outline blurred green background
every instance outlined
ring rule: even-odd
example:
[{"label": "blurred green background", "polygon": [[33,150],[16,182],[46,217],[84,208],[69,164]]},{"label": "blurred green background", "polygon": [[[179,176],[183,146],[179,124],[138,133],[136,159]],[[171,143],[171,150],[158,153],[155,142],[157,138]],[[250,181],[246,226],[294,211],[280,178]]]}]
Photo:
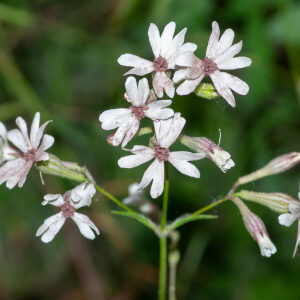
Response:
[{"label": "blurred green background", "polygon": [[[0,120],[11,128],[17,115],[22,115],[29,123],[37,110],[41,112],[43,120],[54,119],[46,131],[56,137],[56,143],[50,150],[62,159],[77,162],[88,167],[100,185],[122,199],[127,193],[127,185],[140,180],[146,165],[128,171],[117,167],[117,159],[126,153],[105,143],[108,132],[101,130],[98,118],[100,112],[109,108],[127,106],[123,99],[125,77],[121,76],[127,69],[117,64],[117,58],[123,53],[133,53],[145,58],[153,59],[147,33],[150,21],[156,23],[161,30],[170,20],[177,23],[176,33],[184,27],[188,28],[186,40],[198,44],[197,56],[203,57],[211,30],[211,21],[218,20],[222,31],[229,27],[236,31],[235,42],[245,41],[241,55],[253,58],[252,67],[232,72],[249,83],[250,91],[247,96],[236,95],[237,107],[233,110],[224,100],[210,101],[193,96],[175,97],[172,106],[175,111],[180,111],[187,121],[184,132],[190,135],[207,137],[217,142],[220,128],[222,132],[221,146],[231,154],[237,166],[224,175],[212,162],[205,160],[195,162],[201,173],[200,181],[186,177],[171,169],[170,219],[197,209],[226,193],[237,178],[262,166],[275,156],[300,149],[299,129],[300,85],[300,2],[296,1],[255,0],[251,1],[171,0],[140,1],[136,0],[61,1],[39,0],[25,1],[1,0],[0,7]],[[45,176],[46,185],[42,187],[37,170],[32,170],[23,189],[7,190],[3,184],[0,188],[0,299],[157,299],[158,243],[152,232],[133,221],[110,215],[109,211],[115,207],[99,194],[91,208],[81,210],[92,218],[101,230],[101,235],[94,241],[83,239],[74,223],[68,222],[52,243],[45,245],[34,234],[45,218],[57,212],[51,207],[40,206],[44,193],[61,193],[75,185],[66,180]],[[178,299],[299,299],[300,253],[293,261],[292,254],[296,236],[296,225],[286,229],[278,224],[277,215],[256,205],[249,205],[265,222],[278,253],[269,259],[261,257],[257,246],[245,229],[238,211],[232,203],[225,203],[212,212],[218,214],[220,218],[186,225],[181,231],[180,251],[182,259],[178,269]],[[247,186],[250,190],[270,192],[285,192],[297,198],[299,179],[299,166],[284,174],[271,177]],[[137,138],[136,143],[147,143],[146,138]]]}]

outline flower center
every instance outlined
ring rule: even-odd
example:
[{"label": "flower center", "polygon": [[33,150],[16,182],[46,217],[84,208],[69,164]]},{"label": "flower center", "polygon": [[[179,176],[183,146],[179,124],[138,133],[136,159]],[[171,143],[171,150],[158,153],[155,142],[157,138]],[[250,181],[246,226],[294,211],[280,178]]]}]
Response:
[{"label": "flower center", "polygon": [[203,61],[203,65],[202,66],[203,72],[207,75],[209,75],[213,73],[217,70],[218,70],[217,64],[212,60],[206,57],[205,57]]},{"label": "flower center", "polygon": [[136,117],[139,122],[144,116],[144,107],[140,107],[132,106],[131,108],[132,112]]},{"label": "flower center", "polygon": [[23,158],[27,161],[35,161],[35,152],[37,152],[33,149],[31,150],[30,150],[23,155]]},{"label": "flower center", "polygon": [[156,58],[155,59],[153,63],[154,68],[155,72],[163,72],[167,71],[168,67],[168,63],[167,63],[166,59],[161,56],[160,56]]},{"label": "flower center", "polygon": [[170,153],[169,149],[161,147],[159,145],[155,146],[155,150],[154,148],[156,158],[161,162],[163,161],[167,161],[169,157],[169,153]]},{"label": "flower center", "polygon": [[70,201],[65,201],[63,205],[61,206],[61,210],[64,217],[67,218],[72,217],[74,215],[75,209],[69,202]]}]

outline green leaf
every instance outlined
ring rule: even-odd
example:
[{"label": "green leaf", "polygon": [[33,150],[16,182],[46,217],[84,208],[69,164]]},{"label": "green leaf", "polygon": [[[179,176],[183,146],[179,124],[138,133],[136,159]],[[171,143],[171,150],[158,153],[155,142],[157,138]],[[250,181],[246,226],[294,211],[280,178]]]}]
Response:
[{"label": "green leaf", "polygon": [[153,231],[157,234],[159,230],[159,229],[155,223],[154,223],[149,219],[143,215],[136,213],[132,212],[118,211],[112,211],[113,214],[128,217],[134,219],[143,224],[147,227]]},{"label": "green leaf", "polygon": [[218,97],[219,97],[219,95],[216,90],[213,84],[207,83],[200,83],[198,87],[195,89],[194,93],[199,97],[201,97],[210,100],[214,99]]},{"label": "green leaf", "polygon": [[204,214],[196,215],[187,214],[180,217],[175,220],[169,225],[168,226],[168,231],[170,231],[178,228],[187,223],[204,219],[214,219],[218,217],[214,215],[208,215]]}]

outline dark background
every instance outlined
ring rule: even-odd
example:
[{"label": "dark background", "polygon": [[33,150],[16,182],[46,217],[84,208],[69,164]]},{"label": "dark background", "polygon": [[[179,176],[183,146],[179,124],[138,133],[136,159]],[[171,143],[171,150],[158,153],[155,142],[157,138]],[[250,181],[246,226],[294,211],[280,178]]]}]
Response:
[{"label": "dark background", "polygon": [[[250,93],[246,96],[236,95],[237,108],[233,109],[222,99],[208,101],[194,96],[174,97],[172,107],[188,120],[184,133],[196,136],[205,136],[217,142],[220,128],[222,132],[221,146],[231,154],[237,166],[224,175],[209,159],[196,162],[201,172],[200,180],[189,178],[171,168],[170,219],[200,208],[226,193],[237,178],[262,166],[277,155],[299,150],[300,60],[300,1],[257,0],[253,1],[167,0],[143,1],[134,0],[54,1],[47,0],[23,1],[12,0],[0,2],[0,120],[12,128],[17,115],[22,115],[29,123],[36,111],[41,111],[42,120],[54,119],[46,131],[56,137],[56,142],[51,151],[64,160],[75,161],[88,167],[100,185],[122,199],[127,193],[127,186],[134,181],[139,181],[146,166],[129,170],[117,168],[117,159],[126,154],[119,148],[114,148],[106,143],[106,137],[110,132],[102,131],[98,118],[100,112],[109,108],[126,107],[123,97],[125,79],[122,75],[128,69],[117,64],[117,57],[126,52],[153,59],[147,33],[150,21],[156,23],[161,31],[168,22],[176,21],[176,33],[184,27],[188,28],[186,40],[198,44],[197,56],[203,57],[211,30],[211,21],[218,20],[222,32],[230,26],[236,33],[235,43],[243,39],[244,45],[241,55],[253,58],[252,67],[232,72],[250,84]],[[3,184],[0,189],[0,299],[155,299],[157,295],[158,242],[151,232],[134,221],[110,215],[109,211],[117,208],[99,194],[91,207],[80,210],[92,218],[101,230],[101,235],[94,241],[83,239],[75,225],[68,222],[52,243],[45,245],[34,234],[46,217],[56,213],[56,209],[39,205],[45,193],[62,193],[67,189],[74,187],[74,183],[48,176],[44,177],[46,185],[42,187],[37,170],[32,170],[23,189],[7,190]],[[293,261],[292,254],[296,236],[296,225],[286,229],[277,223],[277,214],[256,205],[249,205],[264,220],[278,251],[271,259],[261,257],[257,246],[245,229],[238,211],[232,203],[226,203],[211,212],[219,215],[218,220],[207,220],[182,227],[179,247],[182,259],[178,269],[178,299],[299,299],[300,253]],[[285,192],[297,198],[300,171],[297,167],[284,174],[270,177],[246,186],[250,190],[270,192]],[[147,143],[146,138],[138,138],[136,144]]]}]

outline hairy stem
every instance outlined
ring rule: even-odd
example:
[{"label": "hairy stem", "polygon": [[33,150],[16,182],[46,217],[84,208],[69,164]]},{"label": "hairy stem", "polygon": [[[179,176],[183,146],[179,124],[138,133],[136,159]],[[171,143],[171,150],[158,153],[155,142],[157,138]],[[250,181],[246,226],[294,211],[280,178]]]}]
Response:
[{"label": "hairy stem", "polygon": [[229,199],[228,196],[226,196],[222,198],[202,208],[194,212],[192,215],[197,215],[201,214],[206,211],[209,210],[222,203]]},{"label": "hairy stem", "polygon": [[[160,254],[159,275],[159,300],[165,300],[166,298],[166,288],[167,266],[167,237],[163,234],[160,237]],[[164,233],[165,229],[166,229],[167,219],[168,200],[169,190],[168,166],[165,162],[165,176],[164,191],[163,198],[162,211],[161,228],[161,232]]]}]

